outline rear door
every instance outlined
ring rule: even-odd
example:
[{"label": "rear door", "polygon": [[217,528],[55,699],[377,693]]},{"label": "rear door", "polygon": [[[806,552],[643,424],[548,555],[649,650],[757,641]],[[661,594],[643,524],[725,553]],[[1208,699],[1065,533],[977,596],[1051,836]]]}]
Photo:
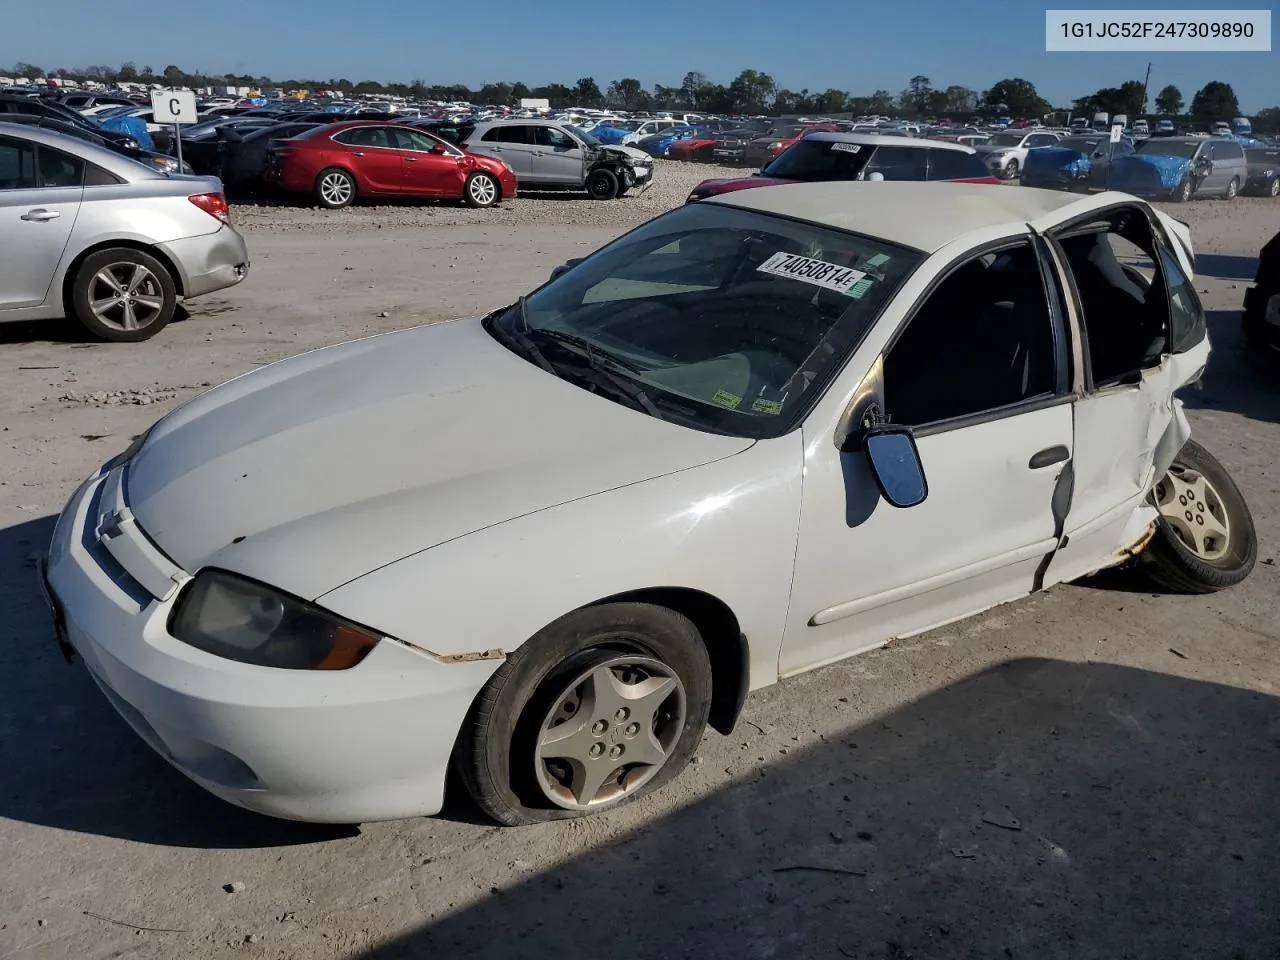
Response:
[{"label": "rear door", "polygon": [[867,179],[874,173],[880,173],[886,181],[924,181],[928,174],[927,148],[892,146],[878,146],[870,160],[864,167],[861,179]]},{"label": "rear door", "polygon": [[403,152],[393,144],[387,127],[369,127],[350,128],[333,135],[333,141],[347,147],[349,160],[360,180],[360,189],[371,189],[377,192],[402,192],[405,188],[405,181],[402,156]]},{"label": "rear door", "polygon": [[53,278],[61,262],[81,206],[85,165],[79,158],[23,139],[0,136],[0,276],[0,310],[38,306],[47,301]]},{"label": "rear door", "polygon": [[527,179],[529,183],[563,186],[581,186],[585,177],[585,151],[581,144],[567,132],[555,127],[537,126],[532,129],[536,140],[531,160],[531,172]]},{"label": "rear door", "polygon": [[976,154],[965,151],[930,148],[918,151],[927,155],[929,180],[960,182],[988,182],[993,180],[990,172]]},{"label": "rear door", "polygon": [[505,162],[510,166],[520,182],[529,182],[533,174],[533,158],[534,146],[532,142],[531,129],[528,125],[503,123],[489,128],[479,138],[468,140],[467,148],[476,153],[486,155]]}]

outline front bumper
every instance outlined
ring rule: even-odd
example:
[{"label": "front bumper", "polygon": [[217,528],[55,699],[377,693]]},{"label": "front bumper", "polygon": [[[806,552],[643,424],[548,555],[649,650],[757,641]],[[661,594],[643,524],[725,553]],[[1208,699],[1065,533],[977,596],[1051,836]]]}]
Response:
[{"label": "front bumper", "polygon": [[729,147],[715,146],[712,151],[712,157],[716,162],[725,163],[741,163],[745,156],[745,147]]},{"label": "front bumper", "polygon": [[[129,550],[108,549],[97,535],[109,475],[98,474],[83,485],[67,505],[56,526],[47,566],[47,586],[61,638],[80,656],[110,703],[146,743],[191,780],[230,803],[271,816],[316,822],[353,823],[436,814],[442,806],[447,767],[455,738],[477,692],[496,668],[498,661],[445,664],[394,641],[384,639],[358,667],[343,671],[298,671],[256,667],[212,656],[176,640],[166,627],[180,590],[157,600],[154,566],[138,571],[152,584],[149,591],[116,558],[129,556]],[[145,534],[133,527],[128,535],[145,540]]]},{"label": "front bumper", "polygon": [[213,233],[185,238],[158,245],[181,273],[181,294],[187,299],[199,296],[240,283],[247,275],[250,263],[244,237],[228,223]]}]

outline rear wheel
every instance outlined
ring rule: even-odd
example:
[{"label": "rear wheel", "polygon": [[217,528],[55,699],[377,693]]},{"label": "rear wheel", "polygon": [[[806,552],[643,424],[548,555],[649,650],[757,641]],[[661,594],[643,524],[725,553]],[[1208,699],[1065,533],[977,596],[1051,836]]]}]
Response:
[{"label": "rear wheel", "polygon": [[460,735],[455,766],[476,804],[495,821],[511,826],[578,817],[610,809],[655,790],[679,774],[700,742],[710,709],[711,666],[700,636],[690,620],[668,609],[641,603],[612,603],[573,612],[550,625],[511,654],[482,690]]},{"label": "rear wheel", "polygon": [[356,184],[353,177],[345,171],[337,168],[330,168],[323,171],[318,175],[315,186],[315,194],[320,205],[330,209],[338,209],[348,206],[355,200],[357,193]]},{"label": "rear wheel", "polygon": [[1219,461],[1199,444],[1189,440],[1153,490],[1153,500],[1160,513],[1154,537],[1142,555],[1148,573],[1158,584],[1180,593],[1212,593],[1240,582],[1250,574],[1256,561],[1257,543],[1252,516],[1236,484]]},{"label": "rear wheel", "polygon": [[607,200],[615,198],[619,193],[619,182],[617,176],[610,170],[603,168],[598,168],[590,172],[585,185],[587,192],[592,199]]},{"label": "rear wheel", "polygon": [[111,248],[93,253],[83,261],[71,283],[71,312],[82,325],[100,339],[117,342],[136,342],[148,339],[164,328],[173,316],[177,301],[176,286],[167,268],[153,256],[134,248]]},{"label": "rear wheel", "polygon": [[1280,196],[1280,175],[1272,178],[1270,185],[1266,193],[1269,196],[1273,198]]}]

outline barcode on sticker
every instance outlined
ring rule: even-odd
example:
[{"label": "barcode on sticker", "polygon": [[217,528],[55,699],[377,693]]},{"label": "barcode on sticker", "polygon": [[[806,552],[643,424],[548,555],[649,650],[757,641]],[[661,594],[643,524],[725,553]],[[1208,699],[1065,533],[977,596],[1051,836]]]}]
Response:
[{"label": "barcode on sticker", "polygon": [[776,253],[758,267],[756,271],[800,281],[842,293],[849,293],[851,288],[866,276],[865,272],[833,263],[799,255],[784,253]]}]

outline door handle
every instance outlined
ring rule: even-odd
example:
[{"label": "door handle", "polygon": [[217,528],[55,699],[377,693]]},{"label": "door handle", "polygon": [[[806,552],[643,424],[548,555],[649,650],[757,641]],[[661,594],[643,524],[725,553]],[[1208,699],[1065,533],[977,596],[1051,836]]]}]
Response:
[{"label": "door handle", "polygon": [[417,162],[417,158],[415,157],[404,157],[405,161],[410,163]]},{"label": "door handle", "polygon": [[1059,463],[1067,461],[1070,457],[1070,453],[1066,445],[1055,445],[1037,452],[1030,459],[1028,465],[1029,469],[1041,469]]},{"label": "door handle", "polygon": [[62,214],[57,211],[51,211],[41,208],[37,208],[29,211],[20,217],[21,220],[32,222],[47,222],[59,218]]},{"label": "door handle", "polygon": [[365,155],[363,151],[354,151],[352,154],[353,157],[362,157]]}]

